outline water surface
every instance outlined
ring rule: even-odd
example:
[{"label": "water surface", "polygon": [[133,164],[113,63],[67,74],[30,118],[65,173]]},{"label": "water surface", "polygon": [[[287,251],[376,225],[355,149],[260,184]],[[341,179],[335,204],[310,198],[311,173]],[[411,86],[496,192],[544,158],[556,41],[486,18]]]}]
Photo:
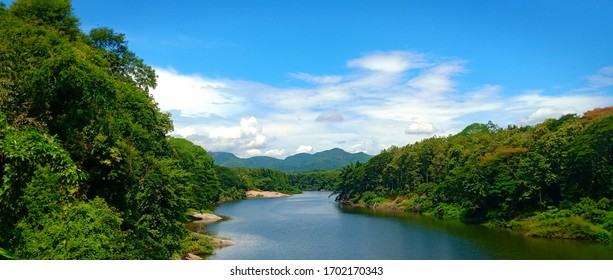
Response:
[{"label": "water surface", "polygon": [[469,225],[456,221],[446,221],[410,213],[383,213],[370,210],[339,207],[330,196],[330,192],[304,192],[303,194],[280,198],[269,198],[249,199],[223,204],[214,211],[231,219],[207,226],[207,230],[218,236],[230,238],[238,244],[218,250],[209,259],[359,259],[509,259],[613,259],[613,245],[565,240],[551,240],[525,237],[519,233],[501,229],[494,229],[479,225]]}]

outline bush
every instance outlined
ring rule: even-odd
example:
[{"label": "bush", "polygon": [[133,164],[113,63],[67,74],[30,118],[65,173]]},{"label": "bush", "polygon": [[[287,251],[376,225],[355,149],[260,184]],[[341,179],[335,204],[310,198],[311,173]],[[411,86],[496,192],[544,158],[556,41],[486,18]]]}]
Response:
[{"label": "bush", "polygon": [[[519,221],[513,221],[509,224],[513,227],[521,229],[525,231],[527,236],[536,237],[571,239],[578,239],[604,241],[612,241],[612,235],[610,231],[606,226],[610,227],[611,223],[604,225],[595,224],[585,218],[574,213],[576,209],[571,210],[567,209],[561,210],[554,208],[547,211]],[[609,218],[613,217],[609,212],[605,217]],[[583,206],[579,208],[585,209]]]},{"label": "bush", "polygon": [[190,233],[182,242],[180,251],[173,256],[174,259],[180,259],[189,253],[201,256],[204,255],[211,255],[214,251],[214,247],[212,243],[209,238],[205,237],[199,235],[194,233]]},{"label": "bush", "polygon": [[359,203],[363,203],[369,205],[374,205],[379,204],[385,202],[386,199],[375,194],[369,191],[363,193],[360,197]]}]

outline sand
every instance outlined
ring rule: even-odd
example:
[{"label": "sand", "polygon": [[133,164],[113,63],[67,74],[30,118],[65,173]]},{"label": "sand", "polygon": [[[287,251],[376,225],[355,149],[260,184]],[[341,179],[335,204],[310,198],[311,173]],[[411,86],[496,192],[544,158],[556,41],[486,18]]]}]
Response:
[{"label": "sand", "polygon": [[278,192],[264,191],[248,190],[246,194],[248,198],[268,198],[285,197],[290,195]]}]

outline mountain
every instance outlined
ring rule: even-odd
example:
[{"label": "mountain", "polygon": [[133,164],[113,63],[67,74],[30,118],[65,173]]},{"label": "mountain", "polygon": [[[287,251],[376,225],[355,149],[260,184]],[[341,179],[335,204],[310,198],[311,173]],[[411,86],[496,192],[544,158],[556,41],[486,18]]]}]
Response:
[{"label": "mountain", "polygon": [[363,153],[349,153],[339,148],[335,148],[330,150],[320,152],[313,154],[302,153],[287,157],[283,160],[266,156],[259,156],[242,159],[235,156],[234,154],[225,152],[209,152],[215,161],[215,164],[228,167],[268,168],[288,172],[297,172],[317,170],[332,170],[337,169],[354,162],[366,162],[373,156]]}]

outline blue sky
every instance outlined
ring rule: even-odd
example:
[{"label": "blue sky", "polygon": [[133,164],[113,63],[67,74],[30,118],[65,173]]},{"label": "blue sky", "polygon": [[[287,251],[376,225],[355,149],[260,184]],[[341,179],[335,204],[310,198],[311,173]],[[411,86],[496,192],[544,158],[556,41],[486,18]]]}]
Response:
[{"label": "blue sky", "polygon": [[163,111],[172,111],[176,135],[185,137],[212,151],[230,151],[240,156],[269,155],[283,158],[298,152],[314,152],[339,147],[352,152],[363,151],[374,154],[392,145],[401,146],[435,135],[455,134],[470,123],[492,121],[502,126],[510,124],[529,125],[567,113],[581,113],[591,108],[613,105],[613,2],[609,1],[230,1],[185,0],[179,1],[103,1],[75,0],[72,5],[84,31],[102,25],[126,34],[131,49],[159,72],[158,88],[152,92]]}]

